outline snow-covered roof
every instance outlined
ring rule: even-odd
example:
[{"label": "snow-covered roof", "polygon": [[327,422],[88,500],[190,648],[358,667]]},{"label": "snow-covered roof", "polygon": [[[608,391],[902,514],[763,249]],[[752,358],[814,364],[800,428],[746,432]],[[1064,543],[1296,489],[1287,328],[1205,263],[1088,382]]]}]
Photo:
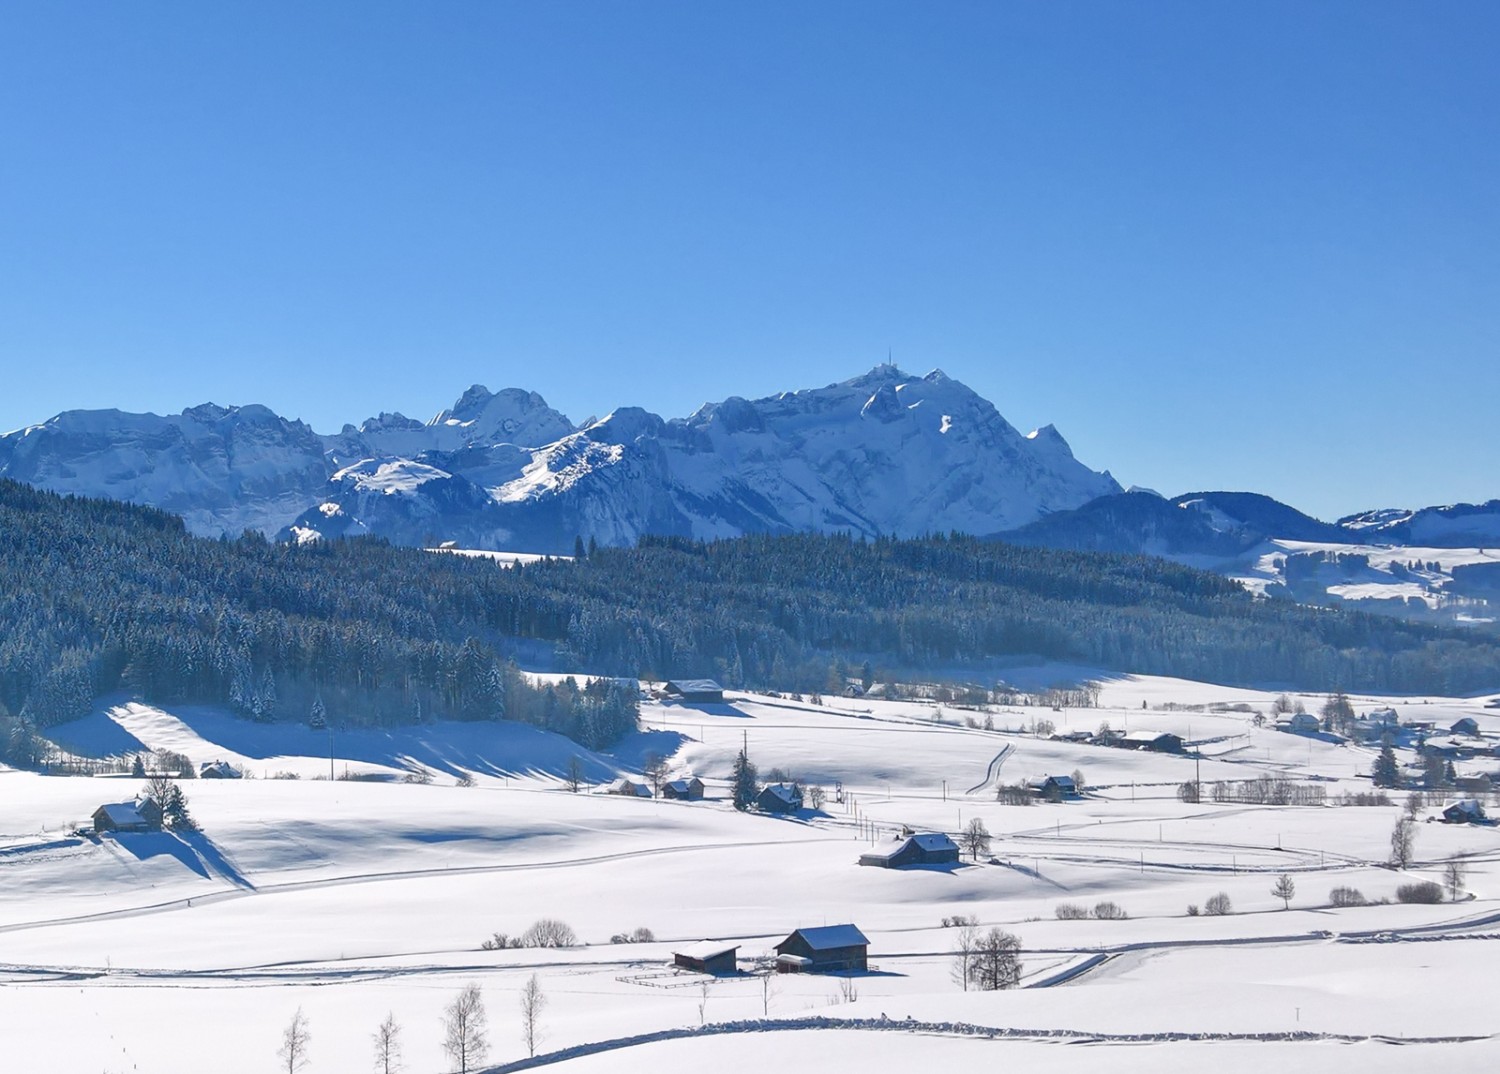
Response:
[{"label": "snow-covered roof", "polygon": [[681,693],[695,693],[722,692],[723,688],[715,681],[711,679],[677,679],[668,683],[669,688],[674,688]]},{"label": "snow-covered roof", "polygon": [[669,781],[665,786],[670,788],[674,791],[680,793],[687,793],[690,789],[690,785],[696,781],[701,782],[695,777],[680,779]]},{"label": "snow-covered roof", "polygon": [[1050,775],[1045,777],[1029,781],[1028,785],[1034,789],[1043,789],[1050,783],[1062,789],[1076,789],[1075,781],[1071,775]]},{"label": "snow-covered roof", "polygon": [[925,851],[931,851],[957,849],[957,845],[945,833],[920,833],[913,836],[912,840]]},{"label": "snow-covered roof", "polygon": [[704,940],[686,947],[676,949],[673,954],[701,960],[707,960],[716,956],[736,952],[739,945],[715,940]]},{"label": "snow-covered roof", "polygon": [[150,824],[149,820],[141,814],[140,807],[142,803],[132,802],[114,803],[102,805],[96,813],[102,812],[110,824],[119,827],[125,827]]},{"label": "snow-covered roof", "polygon": [[863,933],[853,924],[841,924],[841,925],[804,928],[797,930],[812,950],[826,950],[854,946],[867,946],[869,942]]},{"label": "snow-covered roof", "polygon": [[768,792],[790,804],[794,804],[797,799],[794,785],[786,783],[767,784],[763,792]]},{"label": "snow-covered roof", "polygon": [[1169,732],[1136,730],[1127,733],[1122,736],[1126,742],[1154,742],[1165,737],[1179,737]]}]

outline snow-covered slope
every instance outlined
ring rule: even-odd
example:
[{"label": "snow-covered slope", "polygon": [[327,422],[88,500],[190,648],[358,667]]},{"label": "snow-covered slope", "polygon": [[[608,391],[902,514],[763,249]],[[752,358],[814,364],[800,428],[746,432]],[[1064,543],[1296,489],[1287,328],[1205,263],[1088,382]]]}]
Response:
[{"label": "snow-covered slope", "polygon": [[577,427],[534,392],[474,386],[427,424],[389,412],[324,438],[259,406],[227,408],[206,405],[169,417],[77,410],[0,438],[0,475],[63,492],[130,500],[179,512],[194,532],[217,535],[251,527],[301,540],[369,532],[404,544],[452,540],[471,547],[558,553],[571,550],[576,535],[606,544],[628,543],[647,533],[705,537],[806,530],[909,535],[932,531],[995,532],[1120,491],[1112,476],[1085,468],[1051,425],[1024,437],[974,391],[936,371],[918,378],[887,364],[843,383],[751,401],[734,397],[672,421],[632,406]]},{"label": "snow-covered slope", "polygon": [[1467,503],[1414,510],[1396,509],[1380,509],[1342,518],[1338,525],[1358,535],[1357,540],[1386,544],[1423,545],[1442,547],[1483,547],[1500,543],[1500,498],[1477,505]]},{"label": "snow-covered slope", "polygon": [[[622,408],[521,458],[474,451],[443,456],[444,469],[488,488],[499,511],[483,510],[484,522],[448,515],[449,524],[491,534],[484,546],[549,552],[568,551],[576,535],[605,544],[626,544],[647,533],[709,538],[747,533],[809,530],[910,535],[937,530],[989,532],[1073,507],[1120,489],[1108,473],[1095,473],[1074,459],[1066,442],[1051,426],[1024,437],[972,390],[937,371],[919,379],[887,364],[843,383],[751,401],[736,397],[703,407],[686,419],[668,421],[639,408]],[[356,516],[366,528],[404,541],[410,537],[360,513],[371,507],[369,498],[345,485],[297,522],[298,534],[346,532],[321,521]]]},{"label": "snow-covered slope", "polygon": [[322,439],[302,422],[283,419],[264,406],[222,407],[206,403],[176,415],[130,414],[116,410],[68,411],[42,423],[0,437],[0,475],[62,493],[111,498],[158,507],[181,515],[192,532],[210,535],[237,534],[246,528],[276,531],[314,501],[330,475]]}]

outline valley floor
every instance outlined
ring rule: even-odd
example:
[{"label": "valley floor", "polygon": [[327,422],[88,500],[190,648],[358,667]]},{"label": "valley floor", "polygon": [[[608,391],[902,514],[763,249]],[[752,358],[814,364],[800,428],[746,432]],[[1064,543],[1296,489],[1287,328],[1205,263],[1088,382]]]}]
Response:
[{"label": "valley floor", "polygon": [[[1253,727],[1248,713],[1188,708],[1241,703],[1265,711],[1273,695],[1165,679],[1123,678],[1105,683],[1099,709],[992,711],[993,731],[963,724],[986,714],[919,704],[830,698],[824,705],[736,692],[724,706],[643,705],[646,728],[611,755],[585,756],[590,786],[570,794],[560,777],[576,748],[550,735],[505,725],[433,725],[394,735],[335,736],[335,774],[431,770],[431,784],[328,780],[327,738],[301,729],[252,729],[211,711],[170,712],[124,702],[58,733],[77,752],[117,752],[122,741],[238,763],[260,779],[184,783],[202,834],[71,835],[99,803],[130,798],[141,781],[0,772],[0,1011],[7,1053],[32,1071],[274,1071],[282,1032],[300,1007],[311,1026],[310,1071],[369,1070],[372,1033],[389,1011],[401,1026],[408,1071],[444,1071],[442,1011],[464,985],[478,984],[488,1012],[491,1064],[525,1059],[518,995],[534,973],[544,993],[541,1052],[583,1048],[540,1068],[572,1072],[703,1065],[728,1074],[792,1062],[830,1069],[905,1069],[924,1062],[1045,1062],[1056,1070],[1122,1071],[1209,1066],[1225,1074],[1266,1068],[1379,1071],[1428,1066],[1474,1071],[1500,1060],[1489,984],[1500,943],[1500,828],[1440,824],[1429,807],[1416,826],[1416,862],[1403,874],[1385,866],[1399,806],[1262,806],[1179,802],[1180,783],[1280,776],[1340,791],[1368,791],[1372,751]],[[773,946],[795,927],[854,922],[870,937],[872,972],[850,978],[756,973]],[[788,819],[737,813],[724,801],[731,762],[743,743],[763,771],[777,766],[831,793],[823,811]],[[964,991],[952,976],[955,914],[1020,936],[1024,977],[1015,992]],[[956,866],[893,870],[858,867],[859,853],[889,842],[902,826],[956,833],[976,817],[994,834],[989,854]],[[1039,718],[1068,730],[1112,726],[1175,732],[1202,743],[1203,759],[1067,744],[1025,732]],[[704,777],[711,800],[693,804],[600,794],[605,781],[654,752],[670,753],[674,774]],[[1330,908],[1329,890],[1348,885],[1379,901],[1417,878],[1438,881],[1452,857],[1466,865],[1459,902]],[[997,804],[994,784],[1078,770],[1091,790],[1084,800],[1026,807]],[[1481,699],[1354,699],[1442,723],[1473,715],[1486,735],[1500,733],[1500,712]],[[708,937],[739,944],[741,976],[715,979],[670,970],[672,950]],[[568,922],[582,942],[563,949],[480,950],[495,931],[515,935],[543,916]],[[1130,914],[1126,920],[1058,920],[1056,906],[1109,900]],[[1289,910],[1270,891],[1282,873],[1296,883]],[[1222,892],[1233,914],[1188,916]],[[653,943],[608,943],[640,926],[653,930]]]}]

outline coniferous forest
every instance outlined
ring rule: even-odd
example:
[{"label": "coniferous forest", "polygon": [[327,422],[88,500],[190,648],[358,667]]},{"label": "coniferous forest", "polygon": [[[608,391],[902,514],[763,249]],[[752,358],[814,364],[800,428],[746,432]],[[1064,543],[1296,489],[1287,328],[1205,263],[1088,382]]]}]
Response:
[{"label": "coniferous forest", "polygon": [[564,670],[646,677],[716,676],[732,686],[821,690],[844,660],[894,668],[953,667],[1016,655],[1231,683],[1287,685],[1307,690],[1461,693],[1500,688],[1500,647],[1487,637],[1347,611],[1257,599],[1219,576],[1150,558],[1024,548],[953,535],[865,542],[837,536],[775,535],[703,543],[674,538],[505,569],[486,559],[437,554],[366,539],[296,546],[247,535],[235,540],[192,538],[172,514],[113,502],[68,498],[0,481],[0,714],[13,738],[84,714],[100,695],[126,689],[156,702],[224,703],[250,720],[307,720],[314,711],[348,724],[392,725],[429,719],[514,719],[562,732],[591,747],[606,747],[637,725],[636,691],[622,684],[538,687],[519,672],[509,655],[541,645]]}]

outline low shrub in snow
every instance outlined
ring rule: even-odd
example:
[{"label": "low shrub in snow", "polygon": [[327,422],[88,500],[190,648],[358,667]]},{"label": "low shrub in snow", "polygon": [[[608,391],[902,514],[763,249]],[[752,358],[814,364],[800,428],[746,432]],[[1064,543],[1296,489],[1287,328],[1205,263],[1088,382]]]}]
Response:
[{"label": "low shrub in snow", "polygon": [[1330,904],[1335,907],[1344,907],[1363,906],[1368,904],[1368,900],[1358,889],[1345,886],[1333,887],[1330,893]]},{"label": "low shrub in snow", "polygon": [[1207,915],[1214,916],[1228,915],[1232,913],[1232,903],[1227,893],[1221,892],[1207,899],[1203,909]]},{"label": "low shrub in snow", "polygon": [[1437,904],[1443,902],[1444,894],[1442,887],[1436,883],[1427,881],[1400,885],[1396,891],[1397,902],[1404,903]]}]

